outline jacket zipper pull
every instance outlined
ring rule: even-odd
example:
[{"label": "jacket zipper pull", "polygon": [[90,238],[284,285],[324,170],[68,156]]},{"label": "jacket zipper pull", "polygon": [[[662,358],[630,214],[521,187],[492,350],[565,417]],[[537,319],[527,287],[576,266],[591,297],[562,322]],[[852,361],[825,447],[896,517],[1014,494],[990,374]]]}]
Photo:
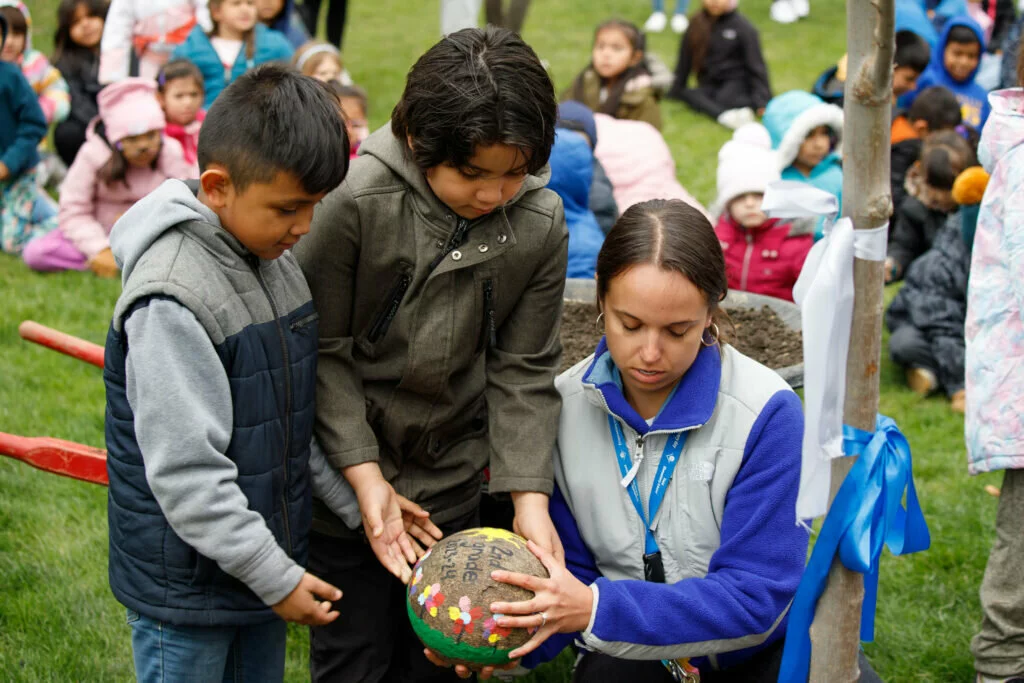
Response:
[{"label": "jacket zipper pull", "polygon": [[621,485],[625,488],[629,486],[636,477],[639,469],[644,457],[643,446],[643,436],[638,436],[637,441],[638,450],[636,459],[634,461],[632,466],[621,480]]}]

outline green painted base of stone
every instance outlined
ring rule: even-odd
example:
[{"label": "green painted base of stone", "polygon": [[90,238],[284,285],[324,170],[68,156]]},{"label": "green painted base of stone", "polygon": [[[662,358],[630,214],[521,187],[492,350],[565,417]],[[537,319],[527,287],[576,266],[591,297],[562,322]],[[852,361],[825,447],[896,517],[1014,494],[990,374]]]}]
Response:
[{"label": "green painted base of stone", "polygon": [[495,665],[499,666],[509,663],[508,649],[488,647],[484,648],[471,646],[464,643],[456,643],[444,634],[425,623],[413,609],[411,602],[407,600],[407,610],[412,627],[425,646],[454,663],[461,663],[471,665]]}]

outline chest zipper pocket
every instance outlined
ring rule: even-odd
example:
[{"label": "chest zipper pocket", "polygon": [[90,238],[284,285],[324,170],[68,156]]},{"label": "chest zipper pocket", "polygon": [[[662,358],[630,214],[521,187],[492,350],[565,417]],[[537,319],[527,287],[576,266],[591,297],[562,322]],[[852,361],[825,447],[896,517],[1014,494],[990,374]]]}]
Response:
[{"label": "chest zipper pocket", "polygon": [[367,341],[372,344],[378,342],[387,332],[398,311],[405,294],[412,282],[412,274],[404,270],[405,265],[390,288],[384,300],[384,304],[375,317],[367,335]]},{"label": "chest zipper pocket", "polygon": [[496,346],[496,325],[494,305],[494,293],[493,280],[489,278],[484,281],[482,286],[483,300],[483,313],[481,330],[477,347],[478,352],[481,352],[488,348],[492,348]]},{"label": "chest zipper pocket", "polygon": [[290,324],[290,330],[294,332],[298,331],[309,326],[318,320],[319,316],[317,312],[313,312],[296,320]]}]

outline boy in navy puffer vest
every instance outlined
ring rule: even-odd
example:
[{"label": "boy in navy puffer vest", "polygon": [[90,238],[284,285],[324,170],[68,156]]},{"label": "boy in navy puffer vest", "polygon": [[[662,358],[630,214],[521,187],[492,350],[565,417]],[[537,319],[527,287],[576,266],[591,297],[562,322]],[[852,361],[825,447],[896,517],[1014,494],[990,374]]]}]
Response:
[{"label": "boy in navy puffer vest", "polygon": [[109,580],[115,597],[128,608],[137,680],[282,680],[285,654],[285,621],[324,625],[338,616],[331,605],[342,592],[304,570],[311,517],[311,471],[331,472],[311,462],[311,454],[317,351],[317,318],[304,277],[288,249],[308,232],[314,207],[348,172],[348,145],[335,100],[322,85],[280,66],[265,66],[249,72],[225,91],[208,113],[198,144],[199,184],[169,180],[126,212],[111,231],[111,246],[123,274],[123,286],[107,339],[105,370],[109,490]]}]

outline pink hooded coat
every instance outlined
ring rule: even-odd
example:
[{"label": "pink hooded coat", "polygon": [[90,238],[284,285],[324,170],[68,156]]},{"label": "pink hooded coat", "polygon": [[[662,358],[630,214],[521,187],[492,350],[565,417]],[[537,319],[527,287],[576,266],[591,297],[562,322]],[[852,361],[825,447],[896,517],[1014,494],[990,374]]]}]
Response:
[{"label": "pink hooded coat", "polygon": [[108,138],[113,144],[123,138],[153,130],[163,130],[165,123],[163,114],[155,100],[153,83],[142,79],[126,79],[104,89],[99,96],[100,117],[91,121],[86,134],[86,141],[80,149],[61,186],[58,219],[62,234],[89,260],[109,246],[108,235],[115,221],[136,202],[170,178],[186,179],[195,176],[193,166],[185,161],[181,143],[164,135],[160,153],[154,168],[138,168],[129,166],[124,181],[105,182],[99,178],[98,172],[114,154],[107,143],[95,130],[100,120],[104,121]]},{"label": "pink hooded coat", "polygon": [[653,199],[680,199],[701,211],[714,226],[714,221],[705,209],[677,180],[675,163],[667,144],[659,131],[647,122],[614,118],[604,114],[594,113],[598,141],[595,152],[613,186],[613,192],[620,214],[634,204]]}]

